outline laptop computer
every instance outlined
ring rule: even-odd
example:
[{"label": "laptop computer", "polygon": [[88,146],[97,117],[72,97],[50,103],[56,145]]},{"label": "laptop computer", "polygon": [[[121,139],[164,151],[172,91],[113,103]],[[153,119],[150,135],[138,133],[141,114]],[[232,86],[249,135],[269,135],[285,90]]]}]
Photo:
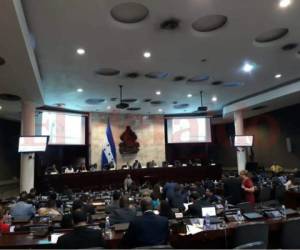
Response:
[{"label": "laptop computer", "polygon": [[222,222],[222,220],[221,219],[217,217],[216,207],[214,206],[205,206],[207,207],[202,207],[201,209],[202,217],[204,218],[208,215],[210,218],[210,223],[213,224],[217,224]]}]

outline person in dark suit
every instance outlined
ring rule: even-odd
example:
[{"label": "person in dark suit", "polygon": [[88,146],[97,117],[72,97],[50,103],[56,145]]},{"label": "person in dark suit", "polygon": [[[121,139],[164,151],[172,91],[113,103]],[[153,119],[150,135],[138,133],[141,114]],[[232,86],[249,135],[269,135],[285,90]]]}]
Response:
[{"label": "person in dark suit", "polygon": [[129,200],[128,196],[121,196],[119,204],[120,208],[116,209],[115,209],[110,213],[109,217],[111,225],[122,223],[127,223],[132,222],[136,215],[136,213],[135,209],[129,208]]},{"label": "person in dark suit", "polygon": [[180,210],[180,211],[184,211],[184,207],[183,203],[185,202],[185,198],[182,192],[182,190],[179,184],[178,183],[175,187],[174,193],[172,197],[171,197],[169,201],[171,208],[176,208]]},{"label": "person in dark suit", "polygon": [[240,179],[235,177],[229,177],[224,179],[224,198],[228,200],[229,203],[234,205],[239,203],[243,201],[242,200],[243,196],[242,197],[243,191],[241,187],[242,184]]},{"label": "person in dark suit", "polygon": [[148,246],[163,245],[167,243],[169,235],[169,230],[168,219],[164,217],[154,214],[152,210],[152,202],[151,198],[147,197],[141,201],[141,207],[143,215],[135,218],[130,224],[128,229],[123,238],[123,246],[128,248]]},{"label": "person in dark suit", "polygon": [[141,163],[137,160],[135,160],[132,166],[133,169],[141,169],[142,168]]},{"label": "person in dark suit", "polygon": [[56,248],[61,249],[79,249],[88,248],[103,247],[104,243],[101,232],[100,230],[91,229],[87,227],[87,216],[85,212],[81,209],[80,209],[73,212],[73,214],[74,230],[71,232],[59,237],[56,246]]},{"label": "person in dark suit", "polygon": [[189,216],[198,217],[202,217],[202,207],[207,206],[211,205],[210,204],[209,202],[205,200],[201,200],[200,197],[200,196],[197,192],[193,192],[191,195],[191,199],[193,204],[192,204],[188,206],[188,210],[185,213],[185,215]]},{"label": "person in dark suit", "polygon": [[112,196],[112,200],[113,199],[111,204],[107,206],[106,205],[105,211],[108,215],[109,214],[114,210],[119,208],[119,200],[121,195],[119,191],[114,191]]}]

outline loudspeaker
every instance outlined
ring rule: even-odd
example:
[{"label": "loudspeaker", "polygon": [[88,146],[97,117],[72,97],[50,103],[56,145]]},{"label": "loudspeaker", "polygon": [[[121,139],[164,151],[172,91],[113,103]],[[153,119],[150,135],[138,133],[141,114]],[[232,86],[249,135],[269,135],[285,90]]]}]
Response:
[{"label": "loudspeaker", "polygon": [[290,154],[292,151],[292,145],[290,137],[287,137],[286,140],[286,144],[287,150]]}]

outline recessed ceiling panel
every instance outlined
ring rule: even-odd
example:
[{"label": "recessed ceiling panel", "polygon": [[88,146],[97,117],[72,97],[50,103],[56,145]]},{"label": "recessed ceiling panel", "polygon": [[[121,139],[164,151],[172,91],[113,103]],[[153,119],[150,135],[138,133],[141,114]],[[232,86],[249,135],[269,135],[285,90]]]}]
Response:
[{"label": "recessed ceiling panel", "polygon": [[10,101],[17,101],[21,100],[21,97],[16,95],[6,93],[2,93],[0,94],[0,98],[1,100]]},{"label": "recessed ceiling panel", "polygon": [[207,16],[201,17],[194,22],[192,24],[193,29],[200,32],[208,32],[213,31],[222,27],[227,23],[227,17],[223,15],[211,15]]},{"label": "recessed ceiling panel", "polygon": [[0,57],[0,66],[5,64],[5,59],[2,57]]},{"label": "recessed ceiling panel", "polygon": [[85,101],[85,102],[90,105],[97,105],[102,103],[106,100],[105,99],[97,98],[90,98]]},{"label": "recessed ceiling panel", "polygon": [[148,16],[149,12],[149,10],[143,5],[139,3],[132,2],[128,2],[126,3],[122,3],[117,5],[111,9],[111,15],[115,20],[119,22],[131,24],[131,23],[135,23],[139,22],[143,20]]},{"label": "recessed ceiling panel", "polygon": [[156,79],[163,79],[167,77],[168,75],[168,73],[166,72],[152,72],[148,73],[145,75],[147,78]]},{"label": "recessed ceiling panel", "polygon": [[114,76],[119,74],[120,72],[119,70],[111,68],[102,68],[100,69],[95,71],[95,72],[97,75],[108,76]]},{"label": "recessed ceiling panel", "polygon": [[265,43],[277,40],[283,37],[288,34],[289,30],[286,28],[276,28],[264,32],[258,35],[255,39],[256,42],[261,43]]}]

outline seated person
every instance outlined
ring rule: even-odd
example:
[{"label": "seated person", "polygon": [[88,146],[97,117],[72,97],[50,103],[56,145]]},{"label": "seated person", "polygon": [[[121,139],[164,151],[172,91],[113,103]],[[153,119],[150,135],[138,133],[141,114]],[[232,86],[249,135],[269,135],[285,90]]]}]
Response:
[{"label": "seated person", "polygon": [[217,202],[221,201],[221,197],[217,196],[215,193],[215,192],[214,188],[207,188],[205,192],[205,195],[204,200],[205,200],[210,203],[212,204],[215,203],[219,203]]},{"label": "seated person", "polygon": [[96,213],[96,209],[94,205],[92,205],[92,201],[90,197],[86,194],[84,194],[80,197],[80,201],[81,200],[83,205],[83,209],[88,215],[92,215]]},{"label": "seated person", "polygon": [[81,164],[78,170],[76,171],[82,173],[83,172],[87,172],[87,171],[86,167],[84,163],[81,163]]},{"label": "seated person", "polygon": [[137,160],[135,160],[132,166],[133,169],[141,169],[142,168],[141,163]]},{"label": "seated person", "polygon": [[108,206],[106,206],[105,211],[108,215],[109,214],[115,209],[118,209],[119,207],[119,200],[121,195],[119,191],[114,191],[112,197],[112,201],[110,205]]},{"label": "seated person", "polygon": [[59,237],[56,246],[56,248],[61,249],[79,249],[90,248],[103,247],[104,243],[101,232],[102,231],[93,229],[87,227],[87,216],[86,214],[83,210],[79,209],[73,212],[73,214],[74,230],[71,232]]},{"label": "seated person", "polygon": [[151,195],[152,202],[152,206],[154,210],[158,210],[160,204],[160,200],[158,194],[154,192],[152,192]]},{"label": "seated person", "polygon": [[89,170],[90,172],[94,172],[97,171],[97,164],[96,163],[92,165],[91,165]]},{"label": "seated person", "polygon": [[47,203],[46,207],[43,207],[39,208],[37,212],[39,216],[49,216],[54,220],[61,220],[62,218],[62,213],[57,209],[56,204],[56,200],[50,199],[49,199]]},{"label": "seated person", "polygon": [[6,223],[5,224],[4,218],[5,214],[5,210],[1,205],[0,208],[0,233],[9,233],[10,231],[10,225]]},{"label": "seated person", "polygon": [[73,220],[72,215],[75,211],[79,210],[83,210],[83,204],[81,200],[75,200],[72,205],[71,212],[73,213],[65,213],[63,216],[61,223],[61,227],[64,228],[72,228],[73,226]]},{"label": "seated person", "polygon": [[203,200],[200,199],[200,196],[198,192],[192,192],[191,196],[190,196],[192,203],[193,204],[189,205],[187,211],[186,210],[185,215],[196,217],[202,217],[202,207],[204,206],[208,206],[210,205],[207,201]]},{"label": "seated person", "polygon": [[20,193],[20,196],[18,201],[15,205],[11,207],[10,213],[14,220],[29,220],[34,217],[35,213],[35,209],[33,205],[27,203],[27,193],[24,191]]},{"label": "seated person", "polygon": [[129,200],[128,196],[122,196],[120,199],[119,204],[120,208],[115,209],[110,213],[109,217],[111,225],[123,223],[127,223],[132,222],[136,215],[136,213],[135,209],[130,208],[129,205]]},{"label": "seated person", "polygon": [[51,165],[53,166],[48,166],[45,171],[45,174],[49,174],[47,175],[54,174],[58,174],[59,173],[57,169],[55,164]]},{"label": "seated person", "polygon": [[290,175],[289,177],[288,175],[287,182],[284,183],[285,189],[288,190],[293,188],[298,186],[296,185],[295,184],[295,179],[293,175]]},{"label": "seated person", "polygon": [[35,188],[31,188],[27,197],[27,198],[31,200],[35,200],[36,196],[36,192]]},{"label": "seated person", "polygon": [[73,169],[72,165],[70,165],[65,169],[64,173],[74,173],[74,169]]},{"label": "seated person", "polygon": [[154,214],[152,210],[152,202],[151,198],[146,198],[141,201],[141,209],[144,215],[140,216],[137,216],[130,224],[128,229],[123,238],[123,245],[126,247],[137,247],[148,246],[163,245],[167,243],[169,235],[169,231],[168,218],[164,217]]},{"label": "seated person", "polygon": [[175,217],[174,213],[171,208],[169,204],[170,203],[165,200],[164,200],[160,202],[159,209],[159,215],[165,217],[169,219],[174,219]]}]

